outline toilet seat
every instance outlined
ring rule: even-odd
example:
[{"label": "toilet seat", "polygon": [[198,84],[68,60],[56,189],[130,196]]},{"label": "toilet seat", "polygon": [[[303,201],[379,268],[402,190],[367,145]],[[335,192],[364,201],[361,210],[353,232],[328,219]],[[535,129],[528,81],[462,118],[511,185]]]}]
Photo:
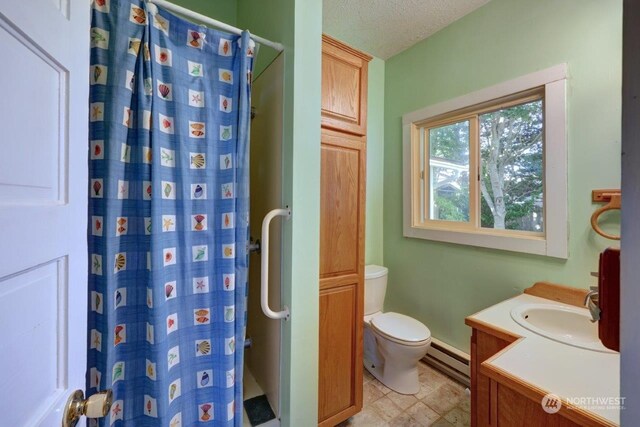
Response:
[{"label": "toilet seat", "polygon": [[392,312],[377,314],[370,319],[370,324],[375,331],[384,337],[399,344],[409,346],[421,346],[430,341],[431,335],[430,330],[423,324],[417,320],[405,315]]}]

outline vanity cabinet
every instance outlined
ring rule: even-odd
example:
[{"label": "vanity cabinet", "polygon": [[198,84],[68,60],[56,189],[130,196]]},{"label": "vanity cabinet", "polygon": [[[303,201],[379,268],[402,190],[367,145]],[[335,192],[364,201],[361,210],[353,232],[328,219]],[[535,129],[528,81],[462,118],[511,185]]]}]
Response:
[{"label": "vanity cabinet", "polygon": [[471,345],[471,407],[472,405],[471,416],[472,426],[477,427],[484,427],[491,426],[491,412],[492,404],[491,379],[485,375],[481,374],[479,368],[481,363],[493,356],[516,340],[518,338],[505,333],[500,334],[495,330],[495,335],[474,328],[472,332]]},{"label": "vanity cabinet", "polygon": [[322,75],[321,188],[320,216],[319,373],[318,422],[320,426],[334,426],[362,410],[363,390],[363,352],[365,193],[366,169],[366,117],[367,63],[371,58],[327,36],[323,36]]},{"label": "vanity cabinet", "polygon": [[[519,341],[529,339],[485,321],[487,319],[497,319],[501,317],[483,316],[484,311],[465,318],[465,323],[472,328],[471,345],[471,427],[505,427],[528,426],[571,427],[587,427],[616,426],[613,422],[594,413],[562,402],[558,413],[546,413],[542,406],[542,399],[548,392],[536,387],[514,374],[491,363],[493,359],[505,352],[511,351],[511,347],[526,344]],[[524,290],[524,294],[546,299],[567,305],[581,306],[588,291],[544,282],[539,282]],[[535,358],[527,358],[522,363],[536,363]],[[543,365],[538,369],[546,369]]]},{"label": "vanity cabinet", "polygon": [[506,332],[483,325],[482,330],[474,327],[471,340],[471,427],[497,427],[536,426],[563,427],[599,426],[604,425],[595,421],[588,423],[583,420],[576,422],[565,417],[565,413],[549,414],[544,411],[541,405],[541,399],[544,394],[524,384],[513,387],[515,383],[511,380],[496,373],[484,369],[481,364],[520,338]]}]

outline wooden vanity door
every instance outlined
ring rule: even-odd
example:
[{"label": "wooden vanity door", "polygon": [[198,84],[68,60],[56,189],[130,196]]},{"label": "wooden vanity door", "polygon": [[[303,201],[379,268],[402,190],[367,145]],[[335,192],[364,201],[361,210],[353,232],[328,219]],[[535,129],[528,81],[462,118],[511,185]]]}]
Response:
[{"label": "wooden vanity door", "polygon": [[321,151],[320,291],[319,420],[320,425],[332,426],[360,411],[362,406],[363,362],[363,341],[362,334],[364,294],[364,210],[366,151],[364,137],[323,129]]},{"label": "wooden vanity door", "polygon": [[497,398],[492,395],[491,385],[491,379],[479,372],[480,364],[506,347],[516,340],[518,337],[510,337],[503,334],[499,337],[483,331],[474,328],[472,332],[471,345],[471,427],[489,427],[498,425],[495,419],[492,420],[492,407],[496,404],[491,400]]}]

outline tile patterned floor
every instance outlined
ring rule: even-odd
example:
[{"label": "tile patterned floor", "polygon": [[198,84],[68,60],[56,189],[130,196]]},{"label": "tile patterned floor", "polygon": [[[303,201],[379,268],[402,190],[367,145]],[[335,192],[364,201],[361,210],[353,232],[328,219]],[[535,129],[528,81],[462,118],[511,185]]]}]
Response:
[{"label": "tile patterned floor", "polygon": [[339,427],[353,426],[358,427],[465,427],[470,425],[470,399],[465,393],[465,386],[420,361],[419,367],[421,390],[415,395],[402,395],[391,390],[377,380],[365,368],[364,375],[364,387],[363,410],[348,420],[340,424]]}]

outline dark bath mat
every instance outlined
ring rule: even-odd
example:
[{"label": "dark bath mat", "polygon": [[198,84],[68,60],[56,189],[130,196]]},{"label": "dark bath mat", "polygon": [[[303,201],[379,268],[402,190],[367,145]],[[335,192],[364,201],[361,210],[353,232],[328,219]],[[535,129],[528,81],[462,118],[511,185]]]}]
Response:
[{"label": "dark bath mat", "polygon": [[275,418],[275,415],[271,408],[266,395],[261,395],[244,401],[244,407],[250,422],[251,426],[257,426]]}]

